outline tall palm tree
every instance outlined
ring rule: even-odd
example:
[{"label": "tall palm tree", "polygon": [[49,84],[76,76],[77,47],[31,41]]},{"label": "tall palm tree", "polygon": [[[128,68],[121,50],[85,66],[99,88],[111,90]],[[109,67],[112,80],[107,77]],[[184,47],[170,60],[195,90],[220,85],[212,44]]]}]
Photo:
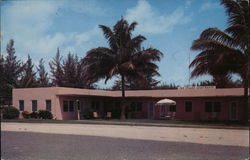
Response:
[{"label": "tall palm tree", "polygon": [[228,27],[224,32],[216,28],[209,28],[203,31],[198,39],[193,42],[191,49],[201,51],[192,62],[189,67],[194,68],[191,74],[191,77],[195,77],[206,74],[210,74],[215,78],[216,76],[225,79],[231,76],[232,72],[238,74],[241,78],[243,82],[244,88],[244,95],[247,101],[248,94],[249,78],[250,75],[249,72],[250,67],[249,66],[250,55],[249,50],[249,0],[221,0],[221,4],[225,6],[228,17]]},{"label": "tall palm tree", "polygon": [[141,48],[142,42],[147,39],[140,35],[132,38],[132,32],[137,25],[136,21],[130,24],[122,18],[115,25],[112,30],[108,27],[103,25],[99,25],[103,32],[106,39],[107,39],[110,48],[103,47],[99,47],[91,50],[86,53],[86,56],[83,61],[85,68],[86,78],[95,82],[101,79],[105,78],[105,83],[114,76],[118,76],[121,80],[122,85],[121,89],[122,93],[121,112],[121,119],[125,119],[125,79],[130,78],[144,79],[144,74],[148,72],[154,72],[155,75],[159,75],[158,71],[158,66],[153,62],[159,61],[163,55],[159,50],[152,48],[146,48],[148,49]]}]

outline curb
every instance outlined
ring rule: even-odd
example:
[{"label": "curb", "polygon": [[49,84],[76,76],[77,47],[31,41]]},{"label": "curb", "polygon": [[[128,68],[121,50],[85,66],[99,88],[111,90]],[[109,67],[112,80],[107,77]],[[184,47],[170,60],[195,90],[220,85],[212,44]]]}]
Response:
[{"label": "curb", "polygon": [[1,123],[45,123],[50,124],[48,123],[63,124],[86,124],[105,125],[118,125],[133,126],[137,126],[156,127],[170,127],[189,128],[195,128],[214,129],[230,129],[245,130],[249,130],[249,127],[245,126],[232,126],[214,125],[206,125],[199,124],[201,125],[189,124],[166,124],[156,123],[158,124],[152,123],[147,123],[123,122],[114,122],[102,121],[84,120],[67,121],[63,121],[61,122],[56,120],[55,122],[54,120],[50,121],[37,120],[31,121],[15,121],[1,120]]}]

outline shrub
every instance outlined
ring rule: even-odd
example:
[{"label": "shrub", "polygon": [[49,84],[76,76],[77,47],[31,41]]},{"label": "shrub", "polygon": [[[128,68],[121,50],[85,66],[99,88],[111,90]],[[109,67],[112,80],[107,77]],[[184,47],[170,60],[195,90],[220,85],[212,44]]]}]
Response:
[{"label": "shrub", "polygon": [[52,119],[53,117],[53,116],[51,112],[46,110],[39,110],[38,114],[39,118],[46,119]]},{"label": "shrub", "polygon": [[2,111],[3,117],[5,119],[13,119],[18,118],[20,113],[18,109],[12,106],[8,106],[10,107],[4,107]]},{"label": "shrub", "polygon": [[30,118],[30,113],[27,111],[23,111],[22,114],[23,118],[28,119]]},{"label": "shrub", "polygon": [[37,112],[33,112],[30,114],[30,118],[34,118],[37,119],[39,117]]},{"label": "shrub", "polygon": [[92,119],[93,117],[93,109],[89,108],[85,108],[83,112],[83,115],[84,119]]}]

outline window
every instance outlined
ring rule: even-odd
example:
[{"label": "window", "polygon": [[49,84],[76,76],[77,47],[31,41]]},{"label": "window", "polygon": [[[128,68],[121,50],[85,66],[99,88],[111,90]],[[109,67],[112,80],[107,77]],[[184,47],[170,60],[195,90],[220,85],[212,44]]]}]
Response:
[{"label": "window", "polygon": [[75,101],[69,100],[71,101],[65,100],[63,102],[63,111],[66,112],[74,112],[75,110]]},{"label": "window", "polygon": [[46,100],[46,109],[47,111],[51,111],[51,100]]},{"label": "window", "polygon": [[63,101],[63,110],[64,112],[68,112],[69,111],[68,107],[69,105],[68,101]]},{"label": "window", "polygon": [[136,110],[136,103],[132,102],[130,106],[132,111],[135,112]]},{"label": "window", "polygon": [[142,110],[142,102],[132,102],[130,105],[131,110],[134,112],[141,112]]},{"label": "window", "polygon": [[37,100],[32,100],[32,111],[35,112],[37,111]]},{"label": "window", "polygon": [[192,112],[192,102],[185,102],[185,112]]},{"label": "window", "polygon": [[141,112],[142,110],[142,104],[143,103],[139,102],[137,104],[136,110],[137,112]]},{"label": "window", "polygon": [[99,101],[92,101],[91,104],[91,106],[93,110],[98,112],[99,110]]},{"label": "window", "polygon": [[220,112],[221,110],[221,103],[219,102],[205,102],[205,112]]},{"label": "window", "polygon": [[69,112],[73,112],[74,111],[74,107],[75,105],[74,101],[69,101]]},{"label": "window", "polygon": [[19,109],[20,111],[24,111],[24,100],[19,100]]},{"label": "window", "polygon": [[219,102],[214,102],[214,112],[220,112],[221,110],[221,103]]},{"label": "window", "polygon": [[210,102],[205,102],[205,112],[212,112],[212,103]]},{"label": "window", "polygon": [[169,111],[172,112],[176,112],[176,105],[170,105]]}]

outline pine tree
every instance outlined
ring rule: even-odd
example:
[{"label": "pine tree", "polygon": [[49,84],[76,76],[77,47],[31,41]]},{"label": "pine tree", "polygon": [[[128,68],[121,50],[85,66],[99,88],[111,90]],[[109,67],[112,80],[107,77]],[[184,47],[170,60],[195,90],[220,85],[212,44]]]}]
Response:
[{"label": "pine tree", "polygon": [[79,71],[77,67],[78,63],[78,59],[77,55],[72,54],[69,52],[68,56],[67,54],[67,58],[63,63],[63,67],[62,67],[64,72],[64,76],[63,78],[64,82],[64,86],[69,87],[81,87],[79,86],[78,85],[78,78],[77,76],[81,74],[76,72]]},{"label": "pine tree", "polygon": [[8,84],[11,86],[15,85],[20,75],[23,70],[23,67],[19,59],[18,61],[15,55],[15,48],[13,47],[14,45],[14,41],[12,38],[7,45],[6,49],[7,53],[7,54],[4,65],[4,75],[6,79]]},{"label": "pine tree", "polygon": [[77,83],[76,87],[79,88],[85,88],[92,89],[96,88],[96,87],[93,82],[86,79],[86,75],[84,74],[86,74],[84,70],[84,63],[83,65],[82,60],[79,60],[76,67],[77,72],[76,75],[76,83]]},{"label": "pine tree", "polygon": [[62,57],[61,57],[59,48],[57,48],[57,52],[55,57],[53,59],[49,64],[51,70],[50,71],[52,75],[52,85],[57,86],[63,86],[63,75],[64,75],[61,62],[62,61]]},{"label": "pine tree", "polygon": [[1,83],[0,87],[2,87],[5,83],[4,70],[4,61],[5,63],[3,55],[0,53],[0,85]]},{"label": "pine tree", "polygon": [[49,85],[49,81],[48,74],[45,70],[44,63],[43,59],[40,59],[39,64],[37,68],[37,71],[39,76],[37,82],[38,82],[38,86],[41,87],[48,87]]},{"label": "pine tree", "polygon": [[10,40],[6,47],[7,54],[6,57],[0,54],[0,96],[1,101],[8,101],[3,103],[11,104],[12,94],[12,88],[16,85],[21,73],[23,69],[23,66],[19,59],[18,61],[15,55],[14,41],[15,40],[11,39]]},{"label": "pine tree", "polygon": [[5,101],[6,97],[10,97],[9,87],[7,87],[7,83],[4,73],[4,65],[5,61],[3,56],[0,52],[0,106],[4,104],[4,99]]},{"label": "pine tree", "polygon": [[25,64],[21,79],[20,78],[19,82],[16,87],[21,88],[30,88],[37,87],[36,74],[33,69],[34,65],[32,62],[32,60],[30,56],[28,54],[28,59]]}]

